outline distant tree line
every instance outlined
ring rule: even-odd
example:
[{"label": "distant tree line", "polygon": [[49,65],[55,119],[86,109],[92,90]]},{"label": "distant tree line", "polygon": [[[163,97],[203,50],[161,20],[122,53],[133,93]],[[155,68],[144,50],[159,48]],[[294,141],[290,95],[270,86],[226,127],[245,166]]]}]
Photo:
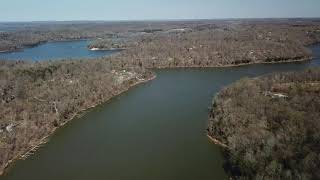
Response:
[{"label": "distant tree line", "polygon": [[[156,22],[116,22],[112,23],[102,22],[71,24],[35,24],[9,32],[0,32],[0,51],[15,50],[29,46],[33,46],[43,42],[88,38],[96,38],[96,42],[92,43],[89,47],[108,48],[126,48],[120,54],[109,57],[86,60],[68,60],[53,62],[30,63],[22,61],[0,61],[0,173],[11,159],[26,152],[33,145],[39,143],[43,137],[50,135],[55,128],[60,126],[71,119],[79,112],[100,103],[104,102],[120,92],[126,90],[132,85],[143,81],[153,76],[149,68],[194,67],[204,67],[238,65],[251,63],[278,62],[309,59],[312,53],[304,46],[320,41],[319,21],[306,20],[302,23],[289,20],[258,20],[229,22],[225,21],[204,20],[204,21]],[[300,99],[295,95],[300,102],[295,99],[294,103],[303,103],[308,100],[311,105],[315,106],[308,96]],[[289,176],[296,177],[295,171],[290,171]],[[299,89],[294,86],[294,90],[300,93],[304,92]],[[282,162],[276,161],[276,167]],[[282,118],[276,117],[278,122]],[[154,29],[149,32],[145,29]],[[257,88],[252,93],[261,89]],[[309,96],[314,98],[314,93]],[[285,78],[290,76],[280,76]]]},{"label": "distant tree line", "polygon": [[184,31],[175,33],[161,32],[150,35],[145,35],[136,40],[136,43],[131,43],[127,46],[127,50],[121,54],[127,58],[123,58],[131,62],[124,62],[123,66],[134,64],[141,64],[146,67],[151,68],[189,67],[209,67],[216,66],[237,65],[255,63],[279,62],[297,60],[305,60],[311,58],[311,52],[304,46],[320,42],[320,26],[297,27],[288,25],[250,25],[242,24],[238,25],[230,24],[225,25],[207,26],[202,25],[199,31],[196,27],[192,31],[184,32]]}]

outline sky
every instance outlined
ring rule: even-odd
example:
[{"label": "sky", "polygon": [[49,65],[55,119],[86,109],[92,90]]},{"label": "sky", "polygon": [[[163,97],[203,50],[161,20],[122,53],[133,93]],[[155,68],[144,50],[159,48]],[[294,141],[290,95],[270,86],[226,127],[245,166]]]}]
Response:
[{"label": "sky", "polygon": [[202,19],[215,19],[238,18],[272,18],[305,17],[320,17],[320,0],[0,0],[0,21],[47,21],[92,20],[104,20],[108,21],[121,20],[149,20]]}]

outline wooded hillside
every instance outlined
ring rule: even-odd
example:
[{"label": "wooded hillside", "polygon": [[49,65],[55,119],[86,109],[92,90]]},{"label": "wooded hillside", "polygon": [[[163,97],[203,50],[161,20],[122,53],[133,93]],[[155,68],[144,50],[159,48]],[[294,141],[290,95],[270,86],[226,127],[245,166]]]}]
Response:
[{"label": "wooded hillside", "polygon": [[139,67],[134,67],[123,69],[115,63],[111,63],[110,57],[105,59],[87,60],[82,60],[33,63],[5,61],[0,61],[0,156],[0,174],[8,162],[18,156],[23,154],[31,148],[37,145],[57,128],[70,120],[78,113],[96,105],[104,102],[123,91],[134,85],[148,80],[154,76],[152,72]]},{"label": "wooded hillside", "polygon": [[320,88],[320,68],[315,69],[310,69],[303,72],[281,73],[250,79],[243,79],[225,88],[214,98],[210,115],[208,133],[212,138],[226,146],[224,149],[225,155],[227,161],[225,167],[227,172],[236,179],[320,179]]}]

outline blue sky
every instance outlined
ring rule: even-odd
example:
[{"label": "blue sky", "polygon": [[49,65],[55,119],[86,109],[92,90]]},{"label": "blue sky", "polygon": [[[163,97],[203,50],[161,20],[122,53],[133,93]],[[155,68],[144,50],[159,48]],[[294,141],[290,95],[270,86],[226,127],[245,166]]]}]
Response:
[{"label": "blue sky", "polygon": [[320,17],[320,0],[156,0],[76,0],[0,0],[0,21],[34,21],[57,20],[147,20],[182,19],[207,19],[230,18],[255,18],[278,17]]}]

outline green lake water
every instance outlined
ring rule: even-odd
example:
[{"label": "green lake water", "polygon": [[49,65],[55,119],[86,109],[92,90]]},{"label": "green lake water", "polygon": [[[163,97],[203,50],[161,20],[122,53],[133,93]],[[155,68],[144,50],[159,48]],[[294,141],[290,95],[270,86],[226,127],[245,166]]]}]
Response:
[{"label": "green lake water", "polygon": [[[82,117],[73,121],[56,132],[47,144],[27,160],[19,160],[9,171],[7,175],[1,178],[7,180],[68,180],[73,179],[80,180],[97,179],[116,180],[171,180],[228,179],[223,169],[223,158],[218,146],[212,144],[206,136],[206,130],[208,118],[208,108],[214,95],[222,88],[243,77],[253,77],[274,72],[301,70],[306,68],[320,65],[319,58],[315,58],[313,61],[300,63],[266,64],[227,68],[183,69],[156,70],[157,79],[138,86],[104,104],[93,109]],[[319,57],[320,48],[317,46],[313,48],[315,56]]]}]

